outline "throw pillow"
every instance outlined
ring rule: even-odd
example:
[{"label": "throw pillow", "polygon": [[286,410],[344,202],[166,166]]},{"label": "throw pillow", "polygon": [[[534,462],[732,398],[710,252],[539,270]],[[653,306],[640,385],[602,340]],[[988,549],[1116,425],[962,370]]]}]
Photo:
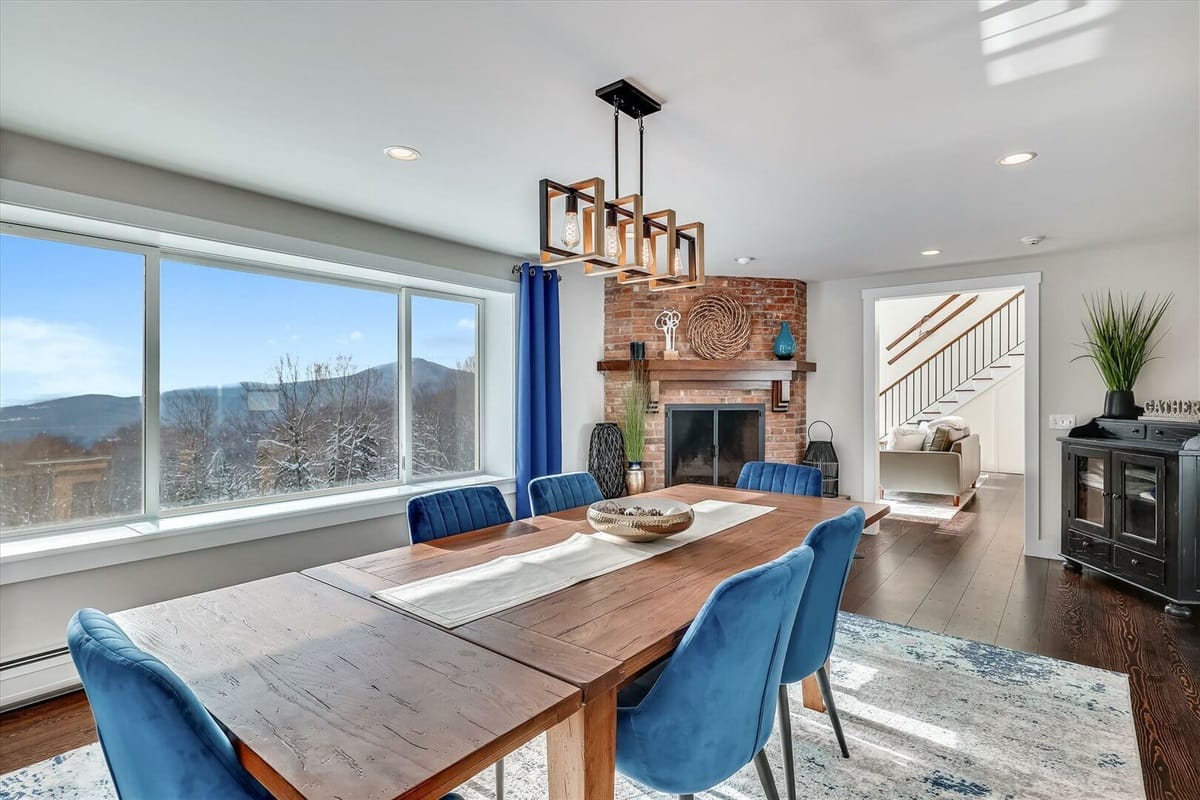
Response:
[{"label": "throw pillow", "polygon": [[949,451],[952,444],[950,436],[953,429],[946,427],[935,428],[929,450],[937,452],[945,452]]},{"label": "throw pillow", "polygon": [[925,432],[914,428],[896,427],[892,431],[888,446],[888,450],[899,451],[922,451],[925,440]]},{"label": "throw pillow", "polygon": [[968,427],[966,422],[962,417],[956,416],[946,416],[929,421],[929,428],[945,427],[949,427],[961,430]]}]

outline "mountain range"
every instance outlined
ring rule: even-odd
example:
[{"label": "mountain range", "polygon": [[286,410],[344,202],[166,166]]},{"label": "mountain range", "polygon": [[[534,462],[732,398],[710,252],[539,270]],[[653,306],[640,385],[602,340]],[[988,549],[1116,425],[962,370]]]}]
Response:
[{"label": "mountain range", "polygon": [[[0,442],[21,440],[41,434],[60,436],[86,447],[106,438],[122,427],[139,423],[142,415],[142,398],[88,394],[54,399],[35,403],[0,407]],[[163,393],[163,404],[168,407],[174,397],[198,390],[215,396],[220,417],[228,418],[247,413],[248,392],[270,390],[272,383],[257,381],[248,381],[224,386],[174,390]],[[474,380],[474,374],[415,357],[412,369],[413,394],[435,393],[447,388],[462,387]],[[363,370],[374,374],[380,397],[394,393],[397,377],[397,364],[393,362]],[[312,383],[304,381],[300,384],[307,388]]]}]

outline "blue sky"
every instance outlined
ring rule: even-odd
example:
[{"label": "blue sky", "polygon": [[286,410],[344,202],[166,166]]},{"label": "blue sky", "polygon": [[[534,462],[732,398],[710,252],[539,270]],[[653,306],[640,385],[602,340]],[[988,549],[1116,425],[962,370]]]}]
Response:
[{"label": "blue sky", "polygon": [[[289,353],[304,364],[348,354],[361,368],[396,361],[398,304],[394,294],[163,260],[161,266],[161,386],[163,390],[268,379],[279,357]],[[137,395],[141,390],[143,264],[140,255],[6,235],[0,237],[0,406],[86,393]],[[413,355],[453,367],[474,350],[474,305],[413,296]]]}]

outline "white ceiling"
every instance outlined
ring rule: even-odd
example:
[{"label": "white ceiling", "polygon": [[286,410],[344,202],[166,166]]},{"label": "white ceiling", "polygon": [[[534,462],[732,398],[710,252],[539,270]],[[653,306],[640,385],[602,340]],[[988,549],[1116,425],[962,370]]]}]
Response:
[{"label": "white ceiling", "polygon": [[[647,206],[674,206],[681,220],[705,221],[709,272],[789,275],[817,279],[1018,255],[1024,234],[1047,234],[1046,250],[1194,229],[1200,224],[1200,15],[1195,2],[1074,3],[1045,0],[1027,4],[955,2],[833,3],[301,3],[0,2],[0,125],[13,130],[513,254],[537,251],[537,180],[611,176],[611,109],[593,97],[594,88],[627,75],[663,99],[664,111],[647,120]],[[1007,11],[1036,16],[1056,8],[1068,11],[1031,32],[1064,29],[1009,52],[1047,72],[992,86],[981,50],[981,18]],[[380,149],[395,142],[418,147],[425,157],[414,164],[388,161]],[[634,125],[628,122],[623,157],[625,191],[636,181]],[[1025,148],[1042,155],[1024,167],[1000,168],[995,158]],[[1088,62],[1048,69],[1099,42],[1104,51]],[[732,263],[739,254],[759,257],[749,268]],[[934,260],[916,254],[931,246],[945,251]]]}]

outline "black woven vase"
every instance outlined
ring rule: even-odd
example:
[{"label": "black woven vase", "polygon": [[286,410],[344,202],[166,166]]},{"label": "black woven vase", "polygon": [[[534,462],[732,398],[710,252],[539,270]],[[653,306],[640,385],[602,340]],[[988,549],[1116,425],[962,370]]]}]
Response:
[{"label": "black woven vase", "polygon": [[589,450],[588,471],[595,478],[604,497],[610,499],[622,496],[625,491],[625,456],[623,435],[618,425],[614,423],[597,423],[592,431]]}]

